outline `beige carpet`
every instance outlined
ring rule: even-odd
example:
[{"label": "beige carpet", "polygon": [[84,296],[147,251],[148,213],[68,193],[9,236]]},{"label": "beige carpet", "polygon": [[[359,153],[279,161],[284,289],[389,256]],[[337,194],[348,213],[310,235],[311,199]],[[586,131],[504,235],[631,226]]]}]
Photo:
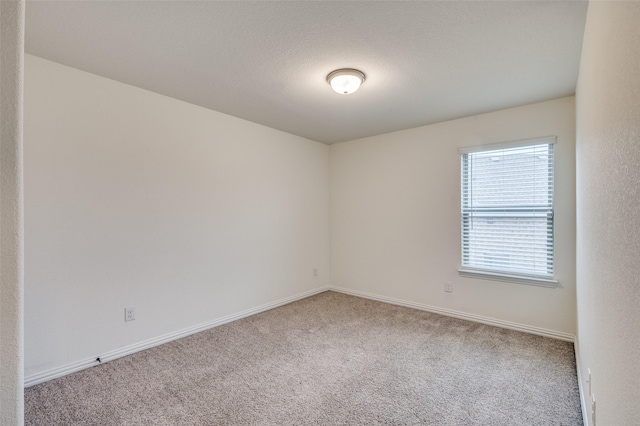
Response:
[{"label": "beige carpet", "polygon": [[326,292],[309,298],[30,388],[25,391],[26,425],[471,425],[582,425],[573,348],[570,343],[488,326],[331,292]]}]

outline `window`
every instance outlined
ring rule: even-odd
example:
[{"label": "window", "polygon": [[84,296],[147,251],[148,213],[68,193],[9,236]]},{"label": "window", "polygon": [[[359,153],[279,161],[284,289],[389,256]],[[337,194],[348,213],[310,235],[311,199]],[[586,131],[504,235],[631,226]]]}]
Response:
[{"label": "window", "polygon": [[554,164],[553,152],[555,137],[544,138],[461,150],[461,275],[550,286],[557,284],[554,278],[554,210],[553,206]]}]

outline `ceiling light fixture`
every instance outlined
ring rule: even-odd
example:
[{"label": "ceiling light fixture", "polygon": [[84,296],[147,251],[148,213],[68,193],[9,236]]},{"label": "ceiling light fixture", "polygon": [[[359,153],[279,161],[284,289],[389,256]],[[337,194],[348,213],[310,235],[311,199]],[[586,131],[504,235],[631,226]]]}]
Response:
[{"label": "ceiling light fixture", "polygon": [[327,81],[335,92],[339,94],[344,94],[344,95],[353,93],[358,90],[360,86],[365,80],[365,74],[359,70],[346,68],[344,69],[339,69],[332,72],[327,75]]}]

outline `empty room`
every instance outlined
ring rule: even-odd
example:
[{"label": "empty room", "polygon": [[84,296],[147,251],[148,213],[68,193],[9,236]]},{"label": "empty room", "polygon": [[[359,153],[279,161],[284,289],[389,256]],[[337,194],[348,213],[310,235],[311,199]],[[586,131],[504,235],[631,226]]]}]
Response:
[{"label": "empty room", "polygon": [[640,425],[640,277],[640,1],[0,1],[1,176],[0,425],[13,425]]}]

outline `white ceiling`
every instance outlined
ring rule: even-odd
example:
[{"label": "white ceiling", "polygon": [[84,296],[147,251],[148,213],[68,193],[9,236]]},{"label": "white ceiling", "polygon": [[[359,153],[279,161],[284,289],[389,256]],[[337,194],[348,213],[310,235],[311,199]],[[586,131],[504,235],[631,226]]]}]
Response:
[{"label": "white ceiling", "polygon": [[[331,2],[263,1],[201,2],[28,1],[26,8],[26,52],[99,75],[328,144],[571,95],[575,92],[587,5],[586,1],[517,1]],[[347,97],[334,93],[324,79],[331,70],[347,67],[361,69],[368,77],[359,91]]]}]

